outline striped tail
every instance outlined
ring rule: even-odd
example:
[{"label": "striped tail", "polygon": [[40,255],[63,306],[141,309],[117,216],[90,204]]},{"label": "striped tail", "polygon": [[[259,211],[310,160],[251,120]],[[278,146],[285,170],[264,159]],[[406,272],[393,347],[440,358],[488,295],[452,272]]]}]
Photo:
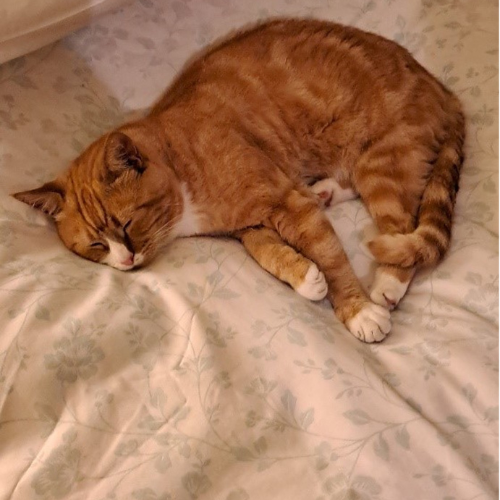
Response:
[{"label": "striped tail", "polygon": [[459,177],[463,159],[463,147],[465,132],[465,122],[463,114],[457,109],[455,119],[451,125],[449,135],[442,146],[429,177],[422,197],[415,230],[410,234],[379,235],[368,246],[378,262],[382,264],[396,265],[402,267],[425,266],[432,266],[438,263],[444,256],[450,244],[453,213],[456,197],[459,186]]}]

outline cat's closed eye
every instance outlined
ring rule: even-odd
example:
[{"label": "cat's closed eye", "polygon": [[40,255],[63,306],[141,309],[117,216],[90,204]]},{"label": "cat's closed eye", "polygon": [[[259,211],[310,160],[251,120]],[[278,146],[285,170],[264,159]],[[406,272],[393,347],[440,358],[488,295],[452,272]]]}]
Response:
[{"label": "cat's closed eye", "polygon": [[90,244],[90,247],[95,248],[99,248],[104,250],[108,250],[108,246],[105,243],[101,242],[94,242]]},{"label": "cat's closed eye", "polygon": [[131,251],[133,246],[132,241],[130,235],[127,231],[129,228],[133,220],[129,220],[128,222],[123,225],[122,229],[124,242]]}]

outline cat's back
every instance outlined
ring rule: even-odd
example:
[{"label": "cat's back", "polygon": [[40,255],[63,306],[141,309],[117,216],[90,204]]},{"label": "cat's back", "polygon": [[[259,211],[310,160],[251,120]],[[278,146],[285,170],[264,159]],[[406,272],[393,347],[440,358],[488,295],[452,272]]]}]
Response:
[{"label": "cat's back", "polygon": [[357,100],[363,93],[379,98],[379,104],[389,92],[402,92],[416,81],[428,80],[440,86],[413,58],[403,47],[378,35],[332,22],[309,19],[276,19],[231,34],[192,58],[155,107],[153,111],[159,111],[203,88],[205,92],[218,86],[219,93],[243,95],[247,99],[252,90],[261,91],[264,85],[269,95],[287,90],[287,94],[306,94],[310,97],[340,104],[350,100],[355,92]]},{"label": "cat's back", "polygon": [[309,176],[309,170],[325,175],[325,165],[342,165],[348,170],[354,165],[366,144],[371,144],[397,126],[401,136],[414,137],[428,145],[437,137],[441,140],[445,130],[453,127],[454,117],[460,113],[460,104],[452,94],[414,59],[408,51],[394,42],[372,33],[331,22],[318,20],[277,19],[232,34],[210,47],[189,62],[151,111],[151,115],[159,116],[161,126],[170,129],[172,137],[183,138],[182,148],[196,154],[197,161],[210,154],[216,156],[221,154],[225,143],[219,139],[232,137],[241,142],[256,146],[277,164],[287,166],[290,176],[294,171]]}]

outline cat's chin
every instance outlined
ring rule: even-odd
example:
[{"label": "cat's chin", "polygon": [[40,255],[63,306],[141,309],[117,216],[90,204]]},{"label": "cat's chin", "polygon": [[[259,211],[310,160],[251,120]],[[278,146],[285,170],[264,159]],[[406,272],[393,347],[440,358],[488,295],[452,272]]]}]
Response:
[{"label": "cat's chin", "polygon": [[129,266],[123,266],[118,264],[116,265],[105,264],[113,268],[122,271],[131,271],[136,269],[136,266],[133,265]]}]

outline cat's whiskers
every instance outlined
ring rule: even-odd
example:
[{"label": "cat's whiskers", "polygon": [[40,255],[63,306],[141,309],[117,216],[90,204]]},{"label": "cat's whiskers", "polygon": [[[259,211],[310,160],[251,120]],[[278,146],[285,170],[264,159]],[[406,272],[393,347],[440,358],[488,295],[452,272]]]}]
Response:
[{"label": "cat's whiskers", "polygon": [[[142,252],[146,253],[151,250],[156,251],[166,246],[174,239],[175,235],[172,234],[172,230],[180,219],[181,215],[177,217],[172,219],[165,224],[161,226],[153,233],[149,236],[148,241],[144,247]],[[166,237],[172,235],[170,238]]]}]

